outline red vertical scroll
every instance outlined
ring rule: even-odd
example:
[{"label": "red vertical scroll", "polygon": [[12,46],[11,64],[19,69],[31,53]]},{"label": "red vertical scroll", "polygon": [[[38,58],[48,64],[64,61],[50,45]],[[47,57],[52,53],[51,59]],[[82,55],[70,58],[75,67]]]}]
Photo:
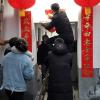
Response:
[{"label": "red vertical scroll", "polygon": [[32,28],[31,15],[31,11],[25,11],[25,16],[21,16],[21,37],[25,39],[28,43],[28,50],[32,52]]},{"label": "red vertical scroll", "polygon": [[82,36],[81,34],[81,39],[82,49],[81,47],[82,53],[82,77],[93,77],[93,8],[91,7],[87,8],[83,7],[82,9],[81,22],[81,30]]}]

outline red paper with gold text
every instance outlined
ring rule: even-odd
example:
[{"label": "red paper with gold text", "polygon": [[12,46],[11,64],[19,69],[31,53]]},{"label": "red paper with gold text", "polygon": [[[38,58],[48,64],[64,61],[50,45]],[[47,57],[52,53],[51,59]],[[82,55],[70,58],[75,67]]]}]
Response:
[{"label": "red paper with gold text", "polygon": [[28,43],[28,50],[32,52],[32,28],[31,15],[31,11],[25,11],[25,16],[22,16],[20,17],[21,21],[21,37],[25,39]]},{"label": "red paper with gold text", "polygon": [[81,47],[82,55],[82,77],[93,77],[93,8],[92,7],[90,8],[91,12],[90,14],[86,14],[85,12],[85,8],[82,8],[81,23],[81,41],[82,49]]}]

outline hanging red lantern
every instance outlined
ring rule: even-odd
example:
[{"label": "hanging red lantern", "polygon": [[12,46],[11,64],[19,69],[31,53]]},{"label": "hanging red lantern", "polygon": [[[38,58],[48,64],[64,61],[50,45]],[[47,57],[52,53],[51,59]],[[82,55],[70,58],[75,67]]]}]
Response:
[{"label": "hanging red lantern", "polygon": [[94,6],[100,2],[100,0],[74,0],[77,4],[83,7],[90,7]]},{"label": "hanging red lantern", "polygon": [[100,0],[97,1],[100,3]]},{"label": "hanging red lantern", "polygon": [[25,16],[25,11],[24,10],[31,7],[35,4],[35,0],[8,0],[9,4],[14,8],[19,10],[19,15],[21,16]]},{"label": "hanging red lantern", "polygon": [[13,8],[18,9],[26,9],[31,7],[35,4],[35,0],[8,0],[9,3]]}]

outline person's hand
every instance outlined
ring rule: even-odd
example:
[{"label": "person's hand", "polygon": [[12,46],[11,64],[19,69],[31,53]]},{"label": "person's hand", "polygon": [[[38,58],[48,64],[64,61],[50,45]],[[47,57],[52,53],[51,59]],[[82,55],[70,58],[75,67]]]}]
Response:
[{"label": "person's hand", "polygon": [[9,40],[5,40],[4,42],[5,44],[9,43]]},{"label": "person's hand", "polygon": [[4,40],[0,38],[0,45],[5,45],[9,43],[9,40]]},{"label": "person's hand", "polygon": [[53,15],[52,14],[48,14],[48,18],[51,19],[53,18]]}]

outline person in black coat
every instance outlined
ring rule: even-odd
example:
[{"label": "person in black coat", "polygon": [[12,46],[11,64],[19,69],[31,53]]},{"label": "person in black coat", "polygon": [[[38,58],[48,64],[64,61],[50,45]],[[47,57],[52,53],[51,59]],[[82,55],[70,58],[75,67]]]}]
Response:
[{"label": "person in black coat", "polygon": [[47,35],[43,35],[42,38],[43,41],[42,41],[41,45],[39,45],[37,53],[37,63],[38,65],[41,69],[42,75],[42,79],[46,78],[45,77],[46,69],[47,68],[45,64],[45,60],[48,55],[48,53],[50,50],[50,49],[47,43],[45,42],[47,41],[49,37]]},{"label": "person in black coat", "polygon": [[54,43],[55,38],[59,37],[63,39],[64,39],[64,40],[67,45],[69,50],[72,50],[72,46],[74,38],[72,28],[68,18],[65,12],[64,11],[60,11],[60,7],[58,3],[55,3],[51,5],[51,8],[53,12],[53,17],[51,18],[51,22],[46,24],[40,24],[43,26],[48,30],[49,30],[54,27],[55,27],[56,31],[58,35],[59,36],[55,36],[49,39],[48,42],[49,43]]},{"label": "person in black coat", "polygon": [[71,74],[72,58],[72,54],[68,52],[68,48],[67,47],[63,42],[56,40],[56,41],[54,45],[53,51],[51,53],[50,52],[46,61],[46,63],[48,67],[49,72],[48,87],[48,100],[73,100],[72,82],[71,78]]}]

